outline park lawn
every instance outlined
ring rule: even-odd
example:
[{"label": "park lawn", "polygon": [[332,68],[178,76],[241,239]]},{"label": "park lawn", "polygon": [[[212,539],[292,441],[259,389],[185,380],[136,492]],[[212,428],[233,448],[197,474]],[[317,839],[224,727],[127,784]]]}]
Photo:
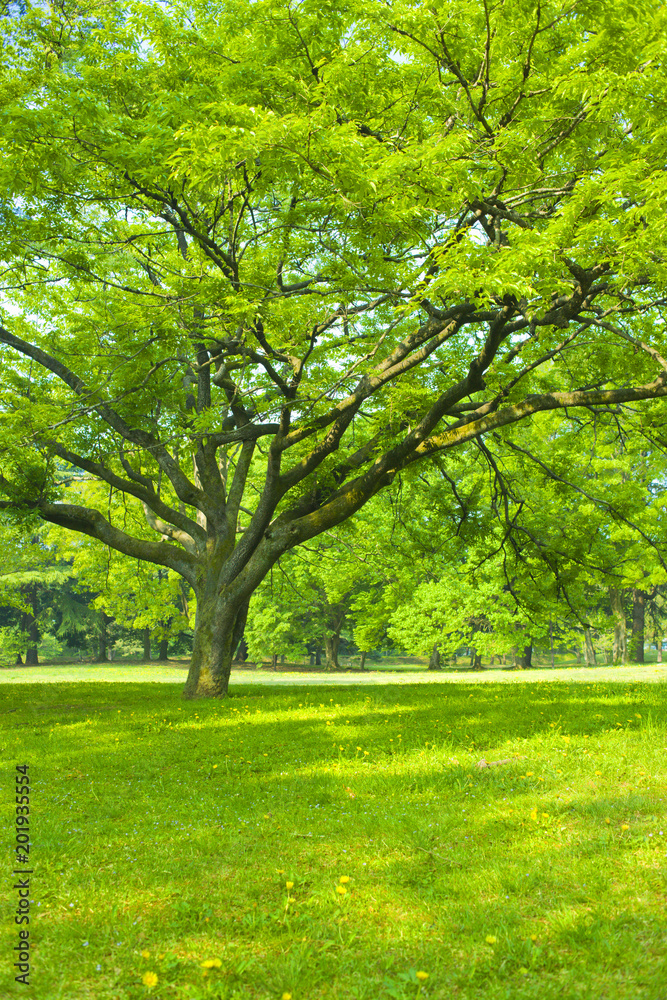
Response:
[{"label": "park lawn", "polygon": [[[616,998],[659,1000],[667,996],[667,687],[663,684],[441,684],[364,688],[236,687],[226,702],[183,702],[173,684],[93,684],[3,685],[0,701],[5,843],[13,838],[13,768],[27,762],[31,780],[32,879],[31,940],[34,947],[30,989],[14,983],[10,965],[17,928],[6,922],[2,933],[0,995],[56,1000],[155,998],[357,998],[458,998],[462,1000]],[[480,760],[507,762],[479,769]]]}]

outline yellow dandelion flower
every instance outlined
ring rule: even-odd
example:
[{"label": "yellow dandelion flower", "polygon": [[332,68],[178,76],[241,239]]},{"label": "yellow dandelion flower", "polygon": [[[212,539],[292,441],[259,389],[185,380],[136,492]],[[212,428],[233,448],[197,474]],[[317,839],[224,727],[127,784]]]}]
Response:
[{"label": "yellow dandelion flower", "polygon": [[530,771],[527,771],[526,773],[526,777],[528,777],[533,776],[534,772]]},{"label": "yellow dandelion flower", "polygon": [[528,970],[526,967],[522,967],[519,969],[519,973],[522,975],[526,975],[528,974]]},{"label": "yellow dandelion flower", "polygon": [[282,1000],[292,1000],[292,994],[288,992],[284,992],[282,995]]},{"label": "yellow dandelion flower", "polygon": [[350,880],[349,876],[344,875],[339,878],[339,882],[342,884],[347,884]]},{"label": "yellow dandelion flower", "polygon": [[530,937],[531,941],[535,942],[537,940],[537,936],[536,934],[532,934]]},{"label": "yellow dandelion flower", "polygon": [[336,889],[337,893],[341,895],[345,895],[347,891],[345,887],[340,885],[336,887]]},{"label": "yellow dandelion flower", "polygon": [[424,981],[428,978],[429,978],[429,974],[427,972],[423,971],[417,971],[416,974],[417,979],[423,982]]},{"label": "yellow dandelion flower", "polygon": [[531,820],[537,821],[537,810],[535,807],[531,812],[530,816]]},{"label": "yellow dandelion flower", "polygon": [[286,886],[287,890],[293,889],[294,883],[293,881],[286,881]]},{"label": "yellow dandelion flower", "polygon": [[602,773],[602,771],[600,770],[596,770],[595,773],[596,776],[600,776]]},{"label": "yellow dandelion flower", "polygon": [[497,938],[493,935],[487,935],[485,939],[486,943],[492,945],[493,945],[497,943]]},{"label": "yellow dandelion flower", "polygon": [[629,829],[629,825],[627,824],[622,824],[621,826],[621,830],[623,831],[627,831]]},{"label": "yellow dandelion flower", "polygon": [[610,824],[611,821],[609,817],[605,818],[605,822],[606,824]]},{"label": "yellow dandelion flower", "polygon": [[223,965],[220,959],[215,958],[206,960],[200,963],[202,968],[208,969],[215,968],[219,968]]},{"label": "yellow dandelion flower", "polygon": [[155,986],[158,982],[158,976],[154,972],[150,971],[144,974],[142,978],[142,982],[144,986],[151,987]]},{"label": "yellow dandelion flower", "polygon": [[141,953],[141,957],[145,959],[151,958],[150,957],[150,953],[149,951],[144,949]]}]

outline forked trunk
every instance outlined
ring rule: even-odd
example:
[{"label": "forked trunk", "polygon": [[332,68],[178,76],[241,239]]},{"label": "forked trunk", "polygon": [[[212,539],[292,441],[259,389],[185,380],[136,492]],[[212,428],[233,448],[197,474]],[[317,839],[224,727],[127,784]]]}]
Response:
[{"label": "forked trunk", "polygon": [[193,651],[183,697],[187,699],[202,697],[226,697],[233,657],[244,631],[248,607],[248,600],[242,601],[221,597],[214,593],[198,596]]}]

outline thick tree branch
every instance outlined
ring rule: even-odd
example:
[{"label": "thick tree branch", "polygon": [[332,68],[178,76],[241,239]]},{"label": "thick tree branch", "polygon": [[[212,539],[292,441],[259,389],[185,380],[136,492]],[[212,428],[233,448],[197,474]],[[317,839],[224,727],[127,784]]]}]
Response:
[{"label": "thick tree branch", "polygon": [[39,501],[35,506],[38,513],[46,521],[93,537],[123,554],[155,564],[164,566],[177,572],[193,586],[196,582],[197,560],[193,555],[164,542],[155,543],[136,538],[110,524],[99,511],[83,506],[68,504],[54,504]]},{"label": "thick tree branch", "polygon": [[126,440],[141,447],[153,456],[170,480],[179,498],[184,502],[206,513],[209,508],[205,495],[189,481],[167,449],[149,433],[139,429],[130,427],[125,421],[108,403],[86,388],[85,382],[62,363],[38,347],[23,340],[0,326],[0,343],[4,343],[24,355],[31,358],[58,377],[78,395],[95,399],[94,407],[103,419]]}]

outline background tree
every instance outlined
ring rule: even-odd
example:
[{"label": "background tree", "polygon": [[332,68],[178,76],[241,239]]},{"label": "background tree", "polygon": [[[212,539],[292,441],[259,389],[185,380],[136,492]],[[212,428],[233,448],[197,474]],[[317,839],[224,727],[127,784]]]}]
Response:
[{"label": "background tree", "polygon": [[[665,288],[665,10],[661,5],[512,2],[492,9],[483,2],[289,2],[282,0],[110,4],[87,8],[65,0],[55,8],[33,3],[3,22],[0,196],[4,299],[12,304],[1,326],[2,485],[5,509],[90,535],[126,555],[177,572],[195,590],[197,607],[193,656],[185,694],[223,695],[251,596],[282,554],[350,518],[404,469],[484,437],[490,443],[533,414],[565,407],[603,408],[667,396],[662,306]],[[149,541],[101,503],[85,506],[54,473],[65,462],[127,497],[127,510],[142,510],[159,540]],[[263,465],[262,486],[249,474],[252,462]]]}]

